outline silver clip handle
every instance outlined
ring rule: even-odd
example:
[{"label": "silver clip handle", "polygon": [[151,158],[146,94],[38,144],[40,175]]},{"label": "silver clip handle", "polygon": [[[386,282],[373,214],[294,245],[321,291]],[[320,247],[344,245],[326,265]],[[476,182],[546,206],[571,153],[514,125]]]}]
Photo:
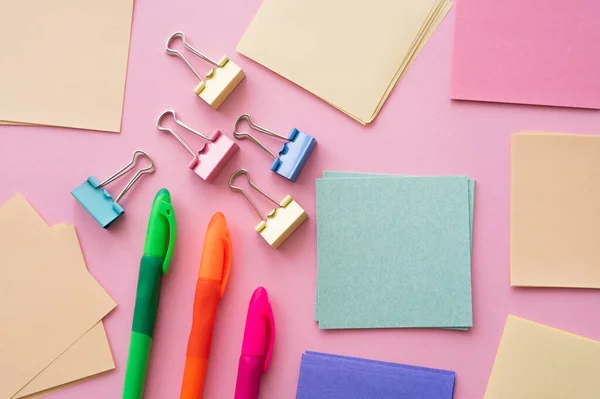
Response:
[{"label": "silver clip handle", "polygon": [[243,114],[237,118],[234,124],[234,130],[233,134],[235,138],[242,140],[244,139],[248,139],[252,141],[269,154],[275,159],[278,157],[272,151],[256,138],[249,133],[245,132],[239,132],[238,127],[239,123],[246,120],[251,129],[267,135],[273,137],[289,142],[290,141],[288,138],[267,129],[254,123],[249,114]]},{"label": "silver clip handle", "polygon": [[[212,142],[215,140],[213,137],[209,137],[194,129],[177,118],[177,116],[174,110],[167,110],[160,115],[157,121],[157,125],[156,126],[158,130],[171,133],[186,149],[192,156],[197,157],[198,155],[176,131],[170,128],[166,127],[161,124],[163,120],[167,115],[171,115],[175,123],[183,128],[196,135],[201,137],[206,140]],[[206,144],[204,144],[198,152],[201,152]]]},{"label": "silver clip handle", "polygon": [[241,175],[245,174],[248,182],[250,186],[279,207],[281,205],[252,182],[249,174],[246,169],[239,169],[232,174],[229,180],[229,186],[232,191],[242,193],[247,200],[251,205],[261,220],[267,221],[265,220],[267,219],[263,217],[256,204],[252,200],[246,192],[239,186],[234,186],[234,181]]},{"label": "silver clip handle", "polygon": [[202,59],[215,67],[219,67],[219,64],[207,56],[203,54],[193,47],[188,43],[183,32],[176,32],[168,38],[166,45],[166,53],[172,56],[175,56],[181,59],[202,83],[204,81],[202,77],[194,68],[189,61],[185,58],[181,52],[170,47],[173,41],[179,38],[182,40],[183,44],[186,49]]},{"label": "silver clip handle", "polygon": [[148,159],[150,163],[149,165],[137,171],[133,177],[117,197],[114,201],[118,203],[138,180],[144,175],[153,173],[155,169],[154,163],[152,159],[148,154],[141,150],[136,150],[133,154],[132,160],[124,167],[100,183],[99,188],[101,188],[120,178],[131,170],[134,169],[140,157],[144,157]]}]

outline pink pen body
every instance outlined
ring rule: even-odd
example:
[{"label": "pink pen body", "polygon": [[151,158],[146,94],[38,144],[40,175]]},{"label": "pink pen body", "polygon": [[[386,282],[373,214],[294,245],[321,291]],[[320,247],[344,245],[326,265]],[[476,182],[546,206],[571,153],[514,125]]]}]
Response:
[{"label": "pink pen body", "polygon": [[234,399],[258,399],[259,397],[260,385],[264,367],[264,356],[258,357],[247,356],[241,355],[239,360],[238,373]]},{"label": "pink pen body", "polygon": [[267,371],[270,361],[272,353],[275,333],[273,313],[268,298],[268,294],[264,288],[258,287],[253,294],[249,306],[246,322],[246,324],[238,370],[238,374],[234,399],[258,399],[262,374]]}]

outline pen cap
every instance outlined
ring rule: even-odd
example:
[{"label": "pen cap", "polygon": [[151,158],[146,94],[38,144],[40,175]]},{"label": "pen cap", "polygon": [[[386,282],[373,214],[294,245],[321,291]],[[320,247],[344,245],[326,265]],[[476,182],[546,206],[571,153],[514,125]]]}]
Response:
[{"label": "pen cap", "polygon": [[144,254],[156,257],[163,258],[163,264],[162,268],[163,274],[167,273],[173,253],[176,240],[176,220],[170,194],[166,188],[161,188],[157,193],[153,201],[148,223],[148,227],[144,247]]},{"label": "pen cap", "polygon": [[221,212],[216,212],[210,220],[206,233],[199,272],[199,278],[217,281],[221,282],[221,288],[220,295],[222,297],[226,288],[231,270],[232,258],[232,249],[231,240],[225,217]]},{"label": "pen cap", "polygon": [[242,348],[242,354],[246,356],[254,356],[259,357],[264,356],[264,371],[266,372],[268,368],[272,354],[275,336],[275,330],[274,319],[272,309],[267,292],[263,287],[258,287],[254,292],[250,301],[247,317],[244,338]]}]

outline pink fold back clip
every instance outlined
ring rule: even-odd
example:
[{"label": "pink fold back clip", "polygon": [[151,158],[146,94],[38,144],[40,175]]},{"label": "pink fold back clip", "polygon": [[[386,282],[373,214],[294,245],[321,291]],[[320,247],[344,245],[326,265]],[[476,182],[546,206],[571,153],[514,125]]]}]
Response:
[{"label": "pink fold back clip", "polygon": [[[175,111],[169,110],[161,114],[157,122],[157,128],[162,131],[170,132],[186,149],[193,157],[193,158],[187,166],[205,181],[210,182],[217,176],[239,148],[231,139],[217,130],[209,137],[192,128],[181,121],[177,117]],[[167,114],[171,114],[175,123],[194,134],[199,136],[208,141],[196,152],[187,144],[175,130],[162,126],[161,123],[163,119]]]},{"label": "pink fold back clip", "polygon": [[217,129],[211,137],[211,142],[205,144],[198,152],[197,156],[189,163],[188,168],[192,170],[203,179],[210,182],[217,176],[239,148],[230,138],[224,135]]}]

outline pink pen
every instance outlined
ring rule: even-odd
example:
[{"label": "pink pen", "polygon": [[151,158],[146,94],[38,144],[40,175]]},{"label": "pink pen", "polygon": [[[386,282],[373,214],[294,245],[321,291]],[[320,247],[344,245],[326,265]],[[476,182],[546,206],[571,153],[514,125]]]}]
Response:
[{"label": "pink pen", "polygon": [[274,319],[271,306],[268,299],[267,291],[262,287],[258,287],[254,292],[250,301],[246,322],[245,330],[242,347],[242,351],[239,362],[238,374],[234,399],[258,399],[262,374],[267,371],[271,358],[275,335]]}]

